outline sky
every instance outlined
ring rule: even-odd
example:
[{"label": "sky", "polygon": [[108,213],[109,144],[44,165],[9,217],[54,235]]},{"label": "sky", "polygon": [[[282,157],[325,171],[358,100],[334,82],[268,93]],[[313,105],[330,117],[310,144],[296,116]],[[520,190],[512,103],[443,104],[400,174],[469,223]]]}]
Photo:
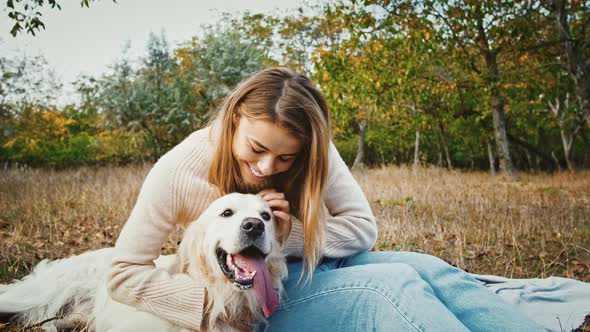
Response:
[{"label": "sky", "polygon": [[245,11],[270,13],[274,12],[283,13],[296,8],[302,4],[301,0],[131,0],[118,0],[116,4],[110,0],[101,0],[90,3],[90,8],[81,8],[79,0],[58,0],[62,11],[48,7],[41,10],[46,29],[38,32],[35,37],[21,31],[16,38],[9,33],[14,21],[8,19],[5,5],[7,1],[1,0],[0,5],[2,9],[0,20],[0,55],[10,57],[24,53],[31,56],[42,54],[55,71],[59,80],[65,84],[73,81],[81,74],[97,76],[106,71],[109,66],[122,56],[122,48],[128,40],[131,44],[130,55],[135,56],[145,54],[147,40],[150,32],[158,34],[164,32],[171,47],[192,37],[200,34],[202,24],[215,23],[223,12],[240,13]]}]

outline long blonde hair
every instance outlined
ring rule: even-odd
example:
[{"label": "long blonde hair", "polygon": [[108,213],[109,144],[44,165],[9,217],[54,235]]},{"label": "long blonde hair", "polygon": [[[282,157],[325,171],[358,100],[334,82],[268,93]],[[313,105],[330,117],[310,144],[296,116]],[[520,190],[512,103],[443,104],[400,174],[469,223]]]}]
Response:
[{"label": "long blonde hair", "polygon": [[325,233],[323,196],[327,182],[329,138],[329,114],[325,100],[319,91],[308,78],[287,68],[280,67],[263,70],[244,80],[227,96],[215,118],[210,123],[218,141],[209,169],[208,179],[211,184],[215,185],[222,195],[233,192],[248,192],[248,186],[241,177],[239,166],[232,153],[232,144],[236,126],[233,120],[234,112],[249,119],[270,121],[286,131],[290,135],[302,140],[303,148],[288,171],[279,174],[273,178],[277,190],[285,193],[291,208],[291,213],[303,222],[304,242],[303,271],[307,271],[308,281],[321,257],[325,242]]}]

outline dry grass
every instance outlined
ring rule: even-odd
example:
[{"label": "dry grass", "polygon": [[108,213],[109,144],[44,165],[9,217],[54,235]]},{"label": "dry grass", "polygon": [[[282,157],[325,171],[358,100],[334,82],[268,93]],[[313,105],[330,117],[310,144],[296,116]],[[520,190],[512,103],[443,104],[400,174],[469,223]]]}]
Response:
[{"label": "dry grass", "polygon": [[[590,171],[575,173],[524,175],[522,181],[514,182],[492,177],[482,172],[463,172],[432,168],[415,169],[389,166],[354,173],[371,204],[379,223],[380,235],[376,250],[410,250],[424,252],[438,256],[454,265],[472,272],[513,277],[536,277],[561,276],[590,281]],[[120,167],[85,168],[61,171],[20,169],[0,170],[0,282],[7,282],[28,273],[33,265],[41,259],[64,257],[91,249],[113,245],[122,225],[131,211],[143,180],[151,164]],[[176,233],[164,248],[167,253],[171,251],[179,237]]]},{"label": "dry grass", "polygon": [[[0,171],[0,283],[26,275],[39,260],[46,258],[52,259],[65,257],[92,249],[110,246],[114,244],[121,228],[133,207],[143,180],[152,165],[137,165],[122,167],[81,168],[74,170],[55,171],[51,170],[10,169]],[[175,234],[165,247],[167,252],[173,249],[179,234]]]},{"label": "dry grass", "polygon": [[363,188],[372,206],[380,226],[380,235],[377,250],[395,249],[420,251],[439,256],[454,265],[474,273],[491,274],[512,277],[537,277],[560,276],[590,281],[590,172],[566,173],[552,175],[544,174],[522,174],[522,181],[517,182],[491,177],[488,173],[451,171],[435,168],[424,168],[416,170],[406,167],[386,167],[363,172],[355,172],[355,176]]}]

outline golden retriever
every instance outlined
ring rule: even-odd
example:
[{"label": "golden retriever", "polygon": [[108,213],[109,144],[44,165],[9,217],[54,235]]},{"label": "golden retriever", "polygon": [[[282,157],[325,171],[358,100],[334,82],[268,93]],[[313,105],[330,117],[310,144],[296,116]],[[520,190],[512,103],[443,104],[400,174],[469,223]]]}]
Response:
[{"label": "golden retriever", "polygon": [[[258,323],[269,317],[278,305],[282,291],[281,280],[287,276],[286,261],[281,249],[282,241],[289,235],[277,223],[269,206],[259,196],[233,193],[223,196],[212,203],[197,220],[191,223],[185,231],[176,255],[162,256],[155,261],[156,266],[174,273],[186,273],[193,278],[206,282],[208,301],[203,319],[205,328],[211,331],[229,331],[255,328]],[[105,282],[113,255],[114,248],[105,248],[60,260],[40,262],[30,275],[10,285],[0,285],[0,316],[7,317],[28,325],[56,318],[42,325],[46,331],[73,329],[102,332],[113,331],[187,331],[182,328],[154,315],[114,301],[108,295]]]}]

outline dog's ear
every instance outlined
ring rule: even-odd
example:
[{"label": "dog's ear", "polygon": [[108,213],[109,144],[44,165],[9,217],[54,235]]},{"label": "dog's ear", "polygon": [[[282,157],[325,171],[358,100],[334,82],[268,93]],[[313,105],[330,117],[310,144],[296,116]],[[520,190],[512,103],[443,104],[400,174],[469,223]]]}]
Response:
[{"label": "dog's ear", "polygon": [[198,262],[194,261],[191,261],[191,259],[195,260],[198,255],[198,243],[199,233],[203,231],[199,226],[197,220],[189,225],[186,230],[183,237],[178,249],[178,255],[180,262],[181,272],[188,273],[192,270],[195,270],[190,268],[191,262],[193,266]]}]

